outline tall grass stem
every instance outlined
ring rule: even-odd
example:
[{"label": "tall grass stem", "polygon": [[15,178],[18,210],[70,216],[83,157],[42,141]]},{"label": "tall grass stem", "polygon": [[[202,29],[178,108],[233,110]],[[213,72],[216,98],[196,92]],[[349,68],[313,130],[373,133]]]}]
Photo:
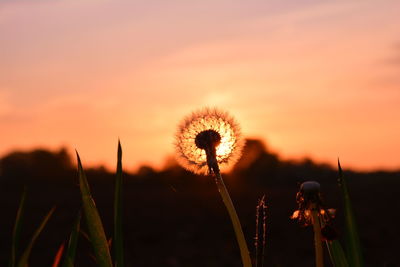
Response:
[{"label": "tall grass stem", "polygon": [[88,233],[92,244],[97,265],[100,267],[111,267],[113,266],[108,244],[102,222],[94,201],[92,197],[87,179],[82,166],[80,158],[78,152],[76,152],[77,156],[78,167],[79,181],[79,185],[81,193],[83,209],[83,213],[85,217],[88,229]]},{"label": "tall grass stem", "polygon": [[244,267],[251,267],[252,265],[250,256],[246,241],[243,233],[240,221],[237,214],[234,206],[227,189],[224,183],[221,175],[219,171],[218,171],[214,173],[215,175],[215,180],[218,190],[227,209],[232,222],[236,237],[239,245],[242,261]]},{"label": "tall grass stem", "polygon": [[28,262],[31,252],[33,246],[40,234],[46,225],[48,221],[52,215],[55,209],[55,207],[53,207],[45,216],[42,220],[41,224],[39,226],[35,231],[25,250],[22,254],[18,262],[17,267],[26,267],[28,266]]},{"label": "tall grass stem", "polygon": [[346,242],[347,254],[350,266],[359,267],[364,266],[364,259],[362,254],[360,238],[359,237],[358,228],[349,192],[346,179],[343,174],[343,173],[339,159],[338,160],[338,170],[339,174],[338,183],[342,193],[343,202],[344,206],[344,214],[346,229],[346,233],[345,238]]},{"label": "tall grass stem", "polygon": [[263,267],[264,265],[265,252],[266,242],[266,211],[267,207],[265,203],[265,194],[259,201],[258,205],[256,207],[256,226],[255,247],[255,267]]},{"label": "tall grass stem", "polygon": [[15,267],[16,263],[16,259],[18,251],[19,246],[20,234],[22,226],[23,214],[24,214],[26,199],[27,190],[26,185],[23,190],[23,192],[19,206],[13,230],[12,240],[11,257],[9,267]]},{"label": "tall grass stem", "polygon": [[68,243],[67,247],[64,254],[64,260],[62,265],[60,266],[65,267],[74,267],[74,264],[76,253],[78,241],[80,229],[81,215],[81,210],[74,222],[73,226]]},{"label": "tall grass stem", "polygon": [[114,206],[114,263],[115,261],[114,267],[124,267],[124,254],[123,241],[122,218],[123,209],[122,204],[122,189],[123,185],[122,168],[122,150],[120,141],[118,140],[117,164],[115,185]]}]

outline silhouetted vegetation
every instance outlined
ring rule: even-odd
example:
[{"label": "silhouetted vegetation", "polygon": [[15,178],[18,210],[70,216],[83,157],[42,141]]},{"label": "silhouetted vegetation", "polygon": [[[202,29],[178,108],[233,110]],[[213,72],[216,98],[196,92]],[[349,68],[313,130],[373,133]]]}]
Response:
[{"label": "silhouetted vegetation", "polygon": [[[148,166],[142,166],[136,174],[124,173],[124,234],[126,266],[241,266],[240,255],[230,221],[211,178],[190,174],[169,159],[166,169],[158,172]],[[328,165],[316,163],[309,159],[294,161],[281,160],[278,155],[269,151],[266,145],[259,140],[247,140],[243,156],[225,180],[236,206],[250,250],[254,252],[252,239],[255,235],[255,215],[258,199],[265,194],[267,207],[267,233],[266,266],[313,266],[314,253],[311,229],[301,229],[296,222],[288,219],[296,207],[295,196],[300,183],[307,180],[314,180],[320,182],[325,203],[339,212],[334,224],[340,233],[342,228],[341,201],[336,183],[338,170]],[[66,242],[81,204],[76,167],[66,149],[54,152],[41,149],[28,152],[14,152],[2,158],[0,164],[0,205],[2,212],[0,223],[0,266],[6,266],[10,254],[12,229],[24,184],[28,187],[26,208],[21,242],[23,247],[41,218],[55,204],[57,208],[32,251],[31,266],[50,266],[60,244]],[[367,266],[396,266],[398,249],[396,237],[400,236],[398,226],[400,203],[397,198],[400,186],[400,172],[389,172],[381,171],[365,173],[346,171],[354,207],[357,218]],[[103,168],[86,169],[86,173],[108,237],[112,237],[114,175]],[[88,255],[92,254],[89,243],[82,234],[79,239],[76,266],[96,266]],[[85,233],[86,227],[83,222],[82,227]]]}]

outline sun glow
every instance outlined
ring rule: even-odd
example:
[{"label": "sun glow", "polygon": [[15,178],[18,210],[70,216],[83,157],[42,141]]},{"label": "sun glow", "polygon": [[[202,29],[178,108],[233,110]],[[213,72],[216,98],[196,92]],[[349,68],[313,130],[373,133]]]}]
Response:
[{"label": "sun glow", "polygon": [[221,122],[220,131],[221,132],[225,133],[221,136],[221,143],[217,146],[216,150],[217,158],[218,160],[222,160],[228,157],[232,152],[235,148],[236,138],[235,138],[233,129],[231,128],[229,124],[224,123],[222,124]]}]

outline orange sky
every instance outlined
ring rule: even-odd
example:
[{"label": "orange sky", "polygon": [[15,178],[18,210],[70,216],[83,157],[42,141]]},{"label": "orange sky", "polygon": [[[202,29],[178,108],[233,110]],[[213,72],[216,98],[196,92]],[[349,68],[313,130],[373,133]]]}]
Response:
[{"label": "orange sky", "polygon": [[120,136],[124,151],[124,165],[131,170],[144,163],[160,167],[167,156],[173,154],[173,138],[177,124],[187,113],[204,106],[217,106],[230,112],[240,123],[245,136],[263,138],[273,150],[282,154],[284,158],[299,158],[305,155],[333,164],[339,155],[343,166],[366,170],[377,168],[400,168],[400,30],[400,1],[280,1],[210,1],[128,1],[62,0],[12,1],[5,0],[0,3],[0,141],[0,156],[15,149],[27,149],[42,146],[54,149],[63,145],[78,149],[85,164],[105,164],[113,169],[116,161],[116,143]]}]

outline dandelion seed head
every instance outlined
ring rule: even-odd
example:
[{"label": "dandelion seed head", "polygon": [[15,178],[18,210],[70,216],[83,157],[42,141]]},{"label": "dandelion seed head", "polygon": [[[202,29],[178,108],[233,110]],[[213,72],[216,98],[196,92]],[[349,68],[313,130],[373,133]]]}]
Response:
[{"label": "dandelion seed head", "polygon": [[201,132],[196,135],[195,142],[196,146],[201,149],[206,149],[210,146],[216,147],[220,144],[221,140],[221,137],[219,133],[214,130],[213,130],[209,129],[211,130],[206,130]]},{"label": "dandelion seed head", "polygon": [[206,146],[210,144],[215,145],[216,151],[216,158],[218,163],[221,168],[225,168],[236,162],[240,157],[244,142],[241,136],[239,125],[236,122],[228,113],[214,108],[207,108],[194,112],[186,117],[179,125],[175,139],[175,143],[177,154],[177,160],[184,168],[197,174],[207,174],[209,170],[207,163],[207,158],[205,150]]},{"label": "dandelion seed head", "polygon": [[291,219],[297,220],[302,224],[306,226],[312,224],[311,210],[317,210],[320,220],[326,225],[330,224],[331,220],[335,217],[335,209],[325,209],[321,198],[320,189],[320,183],[313,181],[307,181],[302,183],[299,191],[296,195],[296,200],[298,204],[298,210],[295,211],[291,217]]}]

